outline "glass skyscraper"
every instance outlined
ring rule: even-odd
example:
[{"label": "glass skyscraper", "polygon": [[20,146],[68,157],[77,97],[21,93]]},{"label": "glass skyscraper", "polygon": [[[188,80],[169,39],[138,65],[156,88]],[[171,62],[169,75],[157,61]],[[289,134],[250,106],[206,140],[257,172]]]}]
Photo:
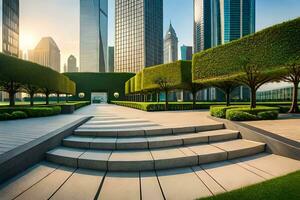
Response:
[{"label": "glass skyscraper", "polygon": [[0,0],[0,52],[4,53],[5,54],[17,57],[19,57],[19,0]]},{"label": "glass skyscraper", "polygon": [[108,0],[80,0],[80,72],[105,72],[107,64],[108,32]]},{"label": "glass skyscraper", "polygon": [[144,67],[151,66],[163,63],[163,0],[116,0],[115,3],[115,72],[140,72]]},{"label": "glass skyscraper", "polygon": [[183,45],[182,47],[181,45],[181,60],[192,60],[193,52],[192,46],[187,46]]}]

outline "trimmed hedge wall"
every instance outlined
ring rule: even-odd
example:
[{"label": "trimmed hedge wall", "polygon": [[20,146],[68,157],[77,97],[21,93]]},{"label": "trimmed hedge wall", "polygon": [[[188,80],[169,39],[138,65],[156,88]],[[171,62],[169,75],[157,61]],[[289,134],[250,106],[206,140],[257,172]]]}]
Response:
[{"label": "trimmed hedge wall", "polygon": [[258,66],[260,71],[267,73],[277,71],[283,71],[284,65],[290,62],[292,58],[300,55],[300,18],[277,25],[230,43],[195,54],[193,58],[193,81],[200,83],[209,83],[217,81],[229,80],[243,74],[243,69],[240,63],[242,57],[246,56],[253,63],[261,63]]},{"label": "trimmed hedge wall", "polygon": [[[48,106],[50,107],[42,106],[39,106],[35,107],[3,107],[5,108],[0,107],[0,114],[5,114],[12,115],[13,112],[20,111],[26,113],[27,117],[43,117],[48,116],[57,115],[61,113],[61,107],[59,106]],[[14,118],[10,118],[8,119],[12,119]]]},{"label": "trimmed hedge wall", "polygon": [[[108,101],[116,100],[114,96],[114,92],[119,92],[120,96],[118,99],[120,100],[124,100],[125,96],[125,82],[131,78],[136,74],[130,73],[65,73],[66,76],[76,83],[76,87],[77,95],[69,99],[77,101],[79,100],[82,101],[90,101],[91,99],[91,93],[94,92],[107,92],[108,94]],[[81,99],[78,97],[78,93],[85,93],[85,97]]]},{"label": "trimmed hedge wall", "polygon": [[59,73],[48,67],[42,66],[38,64],[23,60],[10,56],[0,53],[0,86],[12,82],[22,85],[21,90],[27,92],[25,88],[29,86],[37,88],[37,91],[42,92],[42,90],[46,89],[53,93],[70,94],[75,94],[75,83],[65,76]]}]

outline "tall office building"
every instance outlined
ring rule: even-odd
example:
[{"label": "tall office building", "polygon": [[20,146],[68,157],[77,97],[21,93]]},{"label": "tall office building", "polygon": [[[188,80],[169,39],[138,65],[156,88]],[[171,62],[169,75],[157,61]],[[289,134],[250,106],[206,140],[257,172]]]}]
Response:
[{"label": "tall office building", "polygon": [[222,0],[194,0],[194,53],[199,52],[212,47],[219,45],[221,42],[221,29],[220,22],[221,24],[220,7],[220,1]]},{"label": "tall office building", "polygon": [[46,37],[42,38],[35,48],[35,49],[29,51],[29,59],[30,61],[35,62],[41,65],[49,67],[58,72],[60,72],[60,61],[61,57],[60,55],[60,51],[57,45],[53,39],[54,38],[49,37]]},{"label": "tall office building", "polygon": [[115,72],[140,72],[144,67],[151,66],[163,63],[163,0],[116,0],[115,5]]},{"label": "tall office building", "polygon": [[[0,0],[0,52],[9,55],[17,57],[19,57],[19,0]],[[8,97],[9,96],[5,93],[0,91],[0,101],[2,101]]]},{"label": "tall office building", "polygon": [[81,72],[105,72],[107,64],[107,54],[108,32],[108,0],[80,0],[80,66]]},{"label": "tall office building", "polygon": [[178,38],[176,33],[171,23],[170,22],[169,28],[166,34],[164,41],[164,63],[170,63],[178,60]]},{"label": "tall office building", "polygon": [[108,50],[108,72],[114,72],[114,47],[109,47]]},{"label": "tall office building", "polygon": [[182,47],[181,45],[181,60],[192,60],[193,52],[193,47],[191,46],[187,46],[183,45]]},{"label": "tall office building", "polygon": [[70,55],[68,59],[67,66],[67,72],[78,72],[77,61],[75,56],[71,55]]}]

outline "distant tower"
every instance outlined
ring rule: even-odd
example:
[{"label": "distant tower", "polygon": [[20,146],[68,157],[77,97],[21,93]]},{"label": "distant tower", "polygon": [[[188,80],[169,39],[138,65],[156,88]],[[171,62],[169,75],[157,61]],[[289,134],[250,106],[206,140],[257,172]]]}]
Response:
[{"label": "distant tower", "polygon": [[76,57],[72,55],[70,55],[68,59],[67,70],[67,72],[78,72],[77,63]]},{"label": "distant tower", "polygon": [[109,47],[108,50],[108,72],[114,72],[114,47]]},{"label": "distant tower", "polygon": [[178,38],[174,29],[171,23],[171,21],[169,27],[169,28],[166,34],[164,41],[164,63],[170,63],[178,60]]},{"label": "distant tower", "polygon": [[29,51],[29,60],[33,62],[35,62],[41,65],[49,67],[58,72],[60,72],[60,61],[61,57],[60,55],[60,51],[57,45],[54,40],[50,37],[45,37],[43,38],[42,38],[35,48],[35,49]]},{"label": "distant tower", "polygon": [[81,72],[105,72],[107,64],[107,54],[108,32],[108,0],[80,0],[80,64]]},{"label": "distant tower", "polygon": [[187,46],[183,45],[182,47],[181,45],[181,60],[192,60],[193,50],[192,46]]},{"label": "distant tower", "polygon": [[115,72],[132,72],[136,73],[140,71],[145,67],[151,66],[163,63],[163,0],[115,0],[115,66]]}]

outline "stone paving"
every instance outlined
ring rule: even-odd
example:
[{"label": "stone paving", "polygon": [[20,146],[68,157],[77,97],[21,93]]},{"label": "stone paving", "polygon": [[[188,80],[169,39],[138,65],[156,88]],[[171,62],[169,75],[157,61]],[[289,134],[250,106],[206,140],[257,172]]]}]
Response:
[{"label": "stone paving", "polygon": [[[44,132],[55,127],[55,120],[58,126],[86,115],[92,115],[96,117],[77,128],[72,136],[65,138],[62,142],[62,146],[47,153],[48,161],[41,162],[6,182],[0,185],[0,199],[18,199],[22,200],[43,199],[73,200],[98,199],[122,199],[126,200],[145,199],[190,200],[215,195],[247,186],[300,170],[300,161],[295,160],[265,152],[265,144],[243,140],[236,131],[224,129],[220,123],[208,118],[205,111],[164,112],[148,113],[137,110],[111,105],[92,105],[78,111],[64,120],[58,116],[53,118],[53,124],[46,128],[39,125]],[[33,122],[29,120],[23,127],[28,129]],[[12,129],[17,133],[23,129]],[[43,126],[48,120],[44,119]],[[5,130],[10,130],[8,125]],[[34,131],[37,136],[39,131]]]},{"label": "stone paving", "polygon": [[279,119],[275,121],[273,120],[260,121],[244,122],[247,124],[258,128],[267,131],[281,136],[298,142],[300,143],[300,115],[288,115],[284,114],[286,115],[280,115]]}]

